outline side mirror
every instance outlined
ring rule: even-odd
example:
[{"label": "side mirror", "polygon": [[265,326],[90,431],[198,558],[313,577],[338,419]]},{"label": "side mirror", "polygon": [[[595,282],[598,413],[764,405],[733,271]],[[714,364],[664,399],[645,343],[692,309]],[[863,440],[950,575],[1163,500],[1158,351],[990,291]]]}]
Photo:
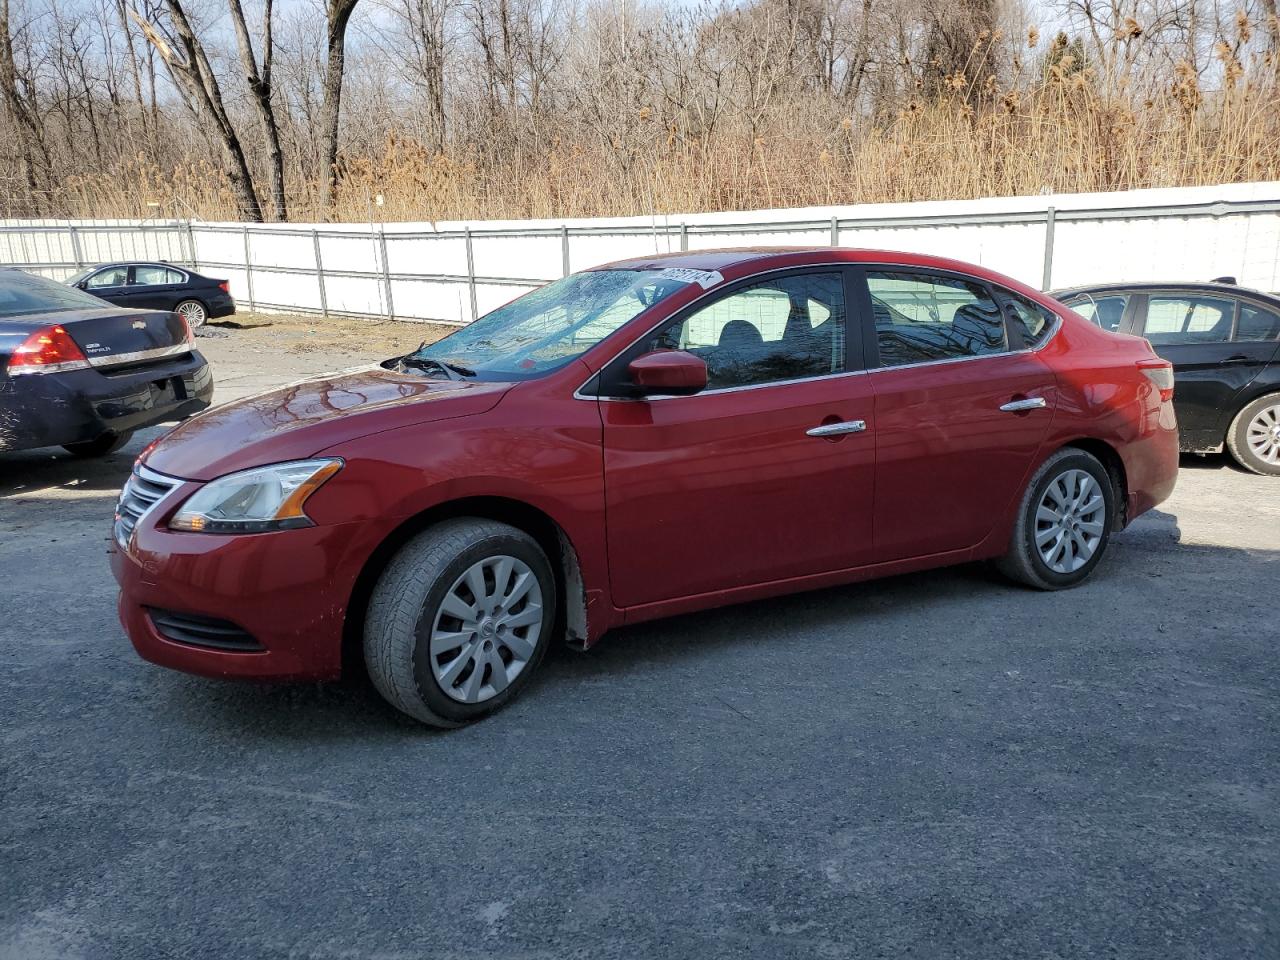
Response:
[{"label": "side mirror", "polygon": [[81,281],[75,285],[79,289],[83,290],[87,289],[87,281]]},{"label": "side mirror", "polygon": [[693,395],[707,387],[708,379],[707,365],[704,360],[685,351],[663,350],[648,353],[638,357],[629,364],[628,369],[633,384],[646,394],[671,395]]}]

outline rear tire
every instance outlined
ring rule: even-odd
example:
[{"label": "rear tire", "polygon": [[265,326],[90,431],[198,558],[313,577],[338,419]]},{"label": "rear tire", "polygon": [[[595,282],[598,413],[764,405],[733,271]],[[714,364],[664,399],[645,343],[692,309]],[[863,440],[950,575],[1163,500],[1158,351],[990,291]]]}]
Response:
[{"label": "rear tire", "polygon": [[108,455],[120,449],[128,443],[134,434],[131,430],[120,433],[106,433],[93,440],[73,443],[63,445],[63,449],[74,456],[80,458],[95,458]]},{"label": "rear tire", "polygon": [[398,710],[428,725],[451,729],[481,718],[506,705],[525,688],[545,654],[556,620],[556,579],[545,553],[531,536],[509,525],[478,518],[459,518],[443,522],[414,537],[398,551],[382,574],[370,598],[364,633],[364,656],[370,678],[383,697]]},{"label": "rear tire", "polygon": [[1258,398],[1243,408],[1233,420],[1226,436],[1226,445],[1233,458],[1244,468],[1256,474],[1268,476],[1280,476],[1280,392]]},{"label": "rear tire", "polygon": [[178,303],[173,311],[184,318],[190,328],[194,330],[204,325],[208,318],[208,312],[204,304],[197,300],[189,299]]},{"label": "rear tire", "polygon": [[1117,512],[1116,493],[1106,470],[1094,456],[1078,448],[1066,447],[1052,454],[1031,478],[1021,500],[1008,551],[995,565],[1010,579],[1041,590],[1059,590],[1075,586],[1087,579],[1104,555]]}]

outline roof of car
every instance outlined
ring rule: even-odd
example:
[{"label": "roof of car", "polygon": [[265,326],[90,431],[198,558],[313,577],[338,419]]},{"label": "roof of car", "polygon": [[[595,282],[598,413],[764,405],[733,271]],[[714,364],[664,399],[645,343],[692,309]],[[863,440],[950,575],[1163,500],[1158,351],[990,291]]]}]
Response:
[{"label": "roof of car", "polygon": [[1280,299],[1276,294],[1238,285],[1233,283],[1209,281],[1204,282],[1188,281],[1145,281],[1143,282],[1115,282],[1081,285],[1051,291],[1050,296],[1060,300],[1067,297],[1079,294],[1092,294],[1111,291],[1196,291],[1222,294],[1260,297],[1274,302]]},{"label": "roof of car", "polygon": [[814,264],[867,263],[948,270],[988,280],[1013,289],[1042,295],[1037,291],[1012,278],[978,265],[935,255],[889,250],[814,245],[810,246],[762,246],[662,253],[626,259],[590,268],[595,270],[616,269],[644,270],[681,269],[724,272],[727,279],[735,279],[771,268],[799,267]]}]

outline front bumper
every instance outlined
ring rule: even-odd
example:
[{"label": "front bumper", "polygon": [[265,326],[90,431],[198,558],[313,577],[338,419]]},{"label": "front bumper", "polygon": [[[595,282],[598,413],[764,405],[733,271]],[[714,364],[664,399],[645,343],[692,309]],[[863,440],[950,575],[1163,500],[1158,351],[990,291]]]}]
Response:
[{"label": "front bumper", "polygon": [[[381,535],[367,523],[329,525],[252,535],[226,536],[174,532],[163,526],[171,512],[201,484],[181,481],[140,519],[124,543],[115,542],[111,555],[111,569],[120,587],[118,606],[119,618],[135,649],[145,659],[159,665],[207,677],[276,680],[327,680],[341,674],[343,631],[349,602],[359,573]],[[258,650],[227,650],[166,638],[152,615],[155,610],[229,621],[250,636]]]},{"label": "front bumper", "polygon": [[169,361],[117,373],[99,368],[0,379],[0,450],[21,450],[93,440],[106,433],[123,433],[162,423],[185,419],[209,407],[214,389],[212,371],[203,356],[195,350]]}]

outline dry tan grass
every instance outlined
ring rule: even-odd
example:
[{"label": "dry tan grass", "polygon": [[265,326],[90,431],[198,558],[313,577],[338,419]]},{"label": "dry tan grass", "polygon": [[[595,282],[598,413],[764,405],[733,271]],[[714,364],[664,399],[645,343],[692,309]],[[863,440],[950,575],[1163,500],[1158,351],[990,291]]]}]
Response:
[{"label": "dry tan grass", "polygon": [[[368,155],[344,156],[338,205],[326,214],[320,207],[316,183],[291,183],[293,220],[432,220],[624,215],[1092,191],[1280,179],[1280,112],[1270,91],[1240,85],[1210,97],[1175,85],[1152,99],[1101,93],[1086,73],[1052,76],[1030,90],[991,91],[976,110],[962,91],[930,102],[910,103],[895,116],[876,123],[847,120],[822,101],[806,100],[780,105],[750,139],[742,130],[725,129],[708,141],[679,136],[637,110],[626,142],[600,145],[585,137],[566,137],[539,151],[512,149],[489,163],[474,153],[431,154],[413,141],[392,135]],[[140,158],[127,171],[76,178],[66,185],[66,205],[71,216],[136,216],[149,199],[177,215],[234,220],[236,206],[213,164],[204,159],[187,160],[169,174]]]}]

